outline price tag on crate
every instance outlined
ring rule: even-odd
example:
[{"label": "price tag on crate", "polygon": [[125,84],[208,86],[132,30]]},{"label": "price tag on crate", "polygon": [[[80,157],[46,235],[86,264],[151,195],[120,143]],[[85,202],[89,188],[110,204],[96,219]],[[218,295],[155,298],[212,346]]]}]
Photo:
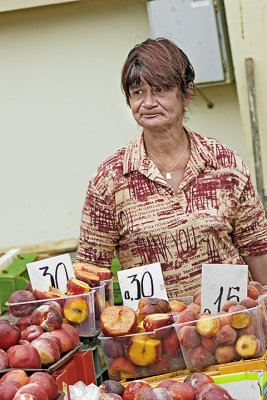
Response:
[{"label": "price tag on crate", "polygon": [[66,283],[70,278],[75,276],[71,259],[69,254],[64,254],[42,260],[41,260],[26,264],[30,280],[33,290],[37,289],[45,291],[48,291],[50,285],[51,286],[57,288],[66,293]]},{"label": "price tag on crate", "polygon": [[138,308],[138,303],[141,298],[146,297],[153,297],[160,298],[168,300],[168,298],[164,282],[163,277],[162,271],[160,263],[156,263],[143,266],[137,267],[126,270],[118,271],[117,273],[121,292],[123,301],[123,304],[128,306],[135,310]]},{"label": "price tag on crate", "polygon": [[247,265],[214,264],[213,264],[203,264],[202,267],[201,301],[201,312],[209,312],[212,314],[218,313],[226,302],[231,300],[236,301],[240,301],[247,296],[248,269]]}]

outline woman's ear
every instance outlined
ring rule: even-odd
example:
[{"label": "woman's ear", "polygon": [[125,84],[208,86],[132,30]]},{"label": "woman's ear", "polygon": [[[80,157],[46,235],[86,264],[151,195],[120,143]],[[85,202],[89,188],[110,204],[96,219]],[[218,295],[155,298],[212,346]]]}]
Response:
[{"label": "woman's ear", "polygon": [[189,83],[186,90],[186,95],[184,97],[184,107],[187,107],[190,103],[194,95],[194,84],[191,82],[189,82]]}]

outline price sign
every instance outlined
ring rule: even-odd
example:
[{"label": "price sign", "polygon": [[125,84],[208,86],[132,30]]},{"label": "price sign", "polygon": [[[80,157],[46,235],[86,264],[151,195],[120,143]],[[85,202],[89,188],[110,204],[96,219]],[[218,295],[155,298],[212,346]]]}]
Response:
[{"label": "price sign", "polygon": [[27,268],[30,280],[33,290],[38,289],[46,291],[52,286],[59,289],[65,293],[66,293],[66,283],[70,278],[75,276],[70,256],[68,253],[61,255],[30,263],[27,264]]},{"label": "price sign", "polygon": [[164,282],[163,277],[162,271],[160,263],[155,263],[144,266],[137,267],[126,270],[118,271],[118,278],[123,300],[123,304],[128,306],[135,310],[138,308],[138,303],[141,298],[146,297],[153,297],[160,298],[168,300],[168,298]]},{"label": "price sign", "polygon": [[239,301],[247,296],[248,266],[246,265],[213,264],[202,264],[201,305],[201,312],[208,312],[214,314],[218,313],[226,302],[230,300]]}]

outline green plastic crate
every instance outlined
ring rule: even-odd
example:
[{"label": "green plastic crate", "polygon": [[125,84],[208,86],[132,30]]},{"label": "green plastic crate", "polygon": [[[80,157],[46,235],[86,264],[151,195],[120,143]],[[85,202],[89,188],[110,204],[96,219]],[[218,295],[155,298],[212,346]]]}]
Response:
[{"label": "green plastic crate", "polygon": [[14,291],[27,289],[26,288],[29,282],[29,278],[27,270],[26,264],[32,262],[36,260],[37,254],[35,253],[31,253],[29,254],[25,254],[19,255],[17,259],[12,262],[6,269],[1,272],[0,277],[0,293],[1,307],[2,311],[6,311],[8,308],[5,304],[10,296]]},{"label": "green plastic crate", "polygon": [[123,303],[119,283],[117,279],[117,271],[119,271],[121,270],[121,266],[117,258],[114,258],[112,262],[111,269],[115,278],[113,282],[114,303],[116,305],[120,305]]}]

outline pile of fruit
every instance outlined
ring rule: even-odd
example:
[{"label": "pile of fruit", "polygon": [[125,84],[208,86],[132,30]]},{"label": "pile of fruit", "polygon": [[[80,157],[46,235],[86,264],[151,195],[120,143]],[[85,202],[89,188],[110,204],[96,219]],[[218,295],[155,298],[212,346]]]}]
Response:
[{"label": "pile of fruit", "polygon": [[57,384],[54,378],[50,375],[44,372],[35,372],[29,377],[24,370],[20,369],[15,369],[6,373],[1,377],[0,382],[0,400],[36,400],[34,399],[42,400],[53,400],[57,399],[58,395],[58,389]]},{"label": "pile of fruit", "polygon": [[101,395],[100,400],[178,400],[234,400],[225,389],[214,383],[211,377],[203,373],[195,373],[187,376],[183,383],[172,379],[162,380],[155,388],[147,382],[140,380],[132,381],[126,388],[118,382],[112,380],[103,382],[100,386]]}]

